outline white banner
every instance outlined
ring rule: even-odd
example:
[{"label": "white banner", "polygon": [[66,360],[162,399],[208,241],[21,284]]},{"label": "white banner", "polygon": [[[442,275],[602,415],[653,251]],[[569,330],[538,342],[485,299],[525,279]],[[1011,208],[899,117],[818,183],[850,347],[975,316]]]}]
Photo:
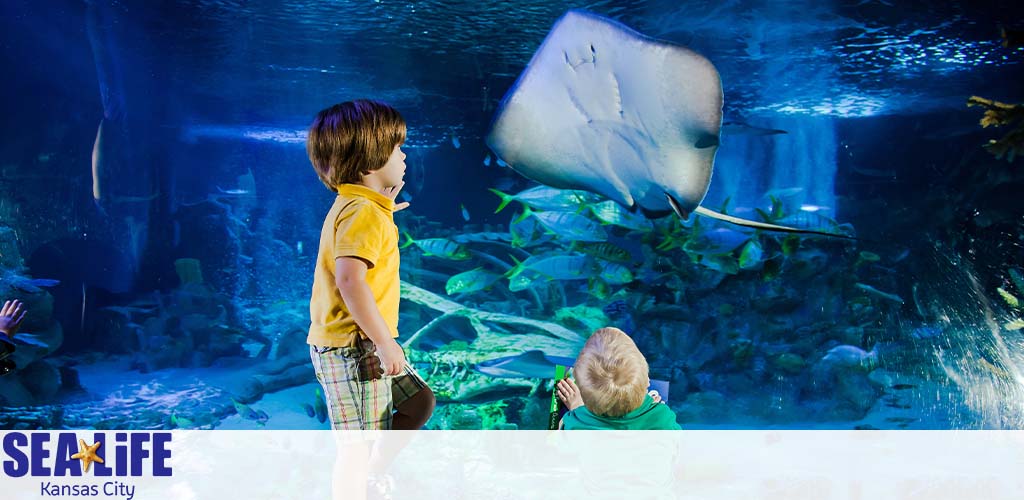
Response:
[{"label": "white banner", "polygon": [[0,491],[3,499],[75,498],[87,497],[138,500],[249,499],[520,499],[567,498],[806,499],[876,500],[881,499],[1020,499],[1024,488],[1024,431],[686,431],[610,432],[586,431],[396,431],[376,433],[315,431],[216,431],[126,432],[91,431],[2,432]]}]

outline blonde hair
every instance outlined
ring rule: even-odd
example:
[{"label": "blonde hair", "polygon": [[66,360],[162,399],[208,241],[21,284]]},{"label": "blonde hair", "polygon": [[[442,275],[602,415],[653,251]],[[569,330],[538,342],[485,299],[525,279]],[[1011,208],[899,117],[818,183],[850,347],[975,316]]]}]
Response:
[{"label": "blonde hair", "polygon": [[310,127],[306,144],[308,156],[318,176],[327,187],[336,192],[339,184],[360,182],[363,176],[384,166],[395,148],[404,143],[406,136],[406,123],[398,111],[384,103],[368,100],[355,100],[337,104],[319,112]]},{"label": "blonde hair", "polygon": [[646,360],[633,341],[621,330],[611,327],[596,330],[586,342],[577,358],[574,369],[575,378],[585,405],[590,412],[600,416],[620,417],[640,407],[646,395],[649,384],[649,367]]}]

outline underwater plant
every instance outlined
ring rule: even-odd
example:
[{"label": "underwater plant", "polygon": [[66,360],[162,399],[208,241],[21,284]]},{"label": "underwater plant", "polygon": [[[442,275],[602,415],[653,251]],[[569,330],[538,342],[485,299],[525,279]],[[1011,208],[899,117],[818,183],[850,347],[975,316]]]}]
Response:
[{"label": "underwater plant", "polygon": [[977,106],[984,107],[985,111],[980,123],[983,128],[994,127],[1014,127],[999,139],[992,139],[984,147],[998,159],[1006,158],[1007,162],[1013,162],[1019,153],[1024,152],[1024,104],[1008,104],[972,95],[967,102],[968,107]]}]

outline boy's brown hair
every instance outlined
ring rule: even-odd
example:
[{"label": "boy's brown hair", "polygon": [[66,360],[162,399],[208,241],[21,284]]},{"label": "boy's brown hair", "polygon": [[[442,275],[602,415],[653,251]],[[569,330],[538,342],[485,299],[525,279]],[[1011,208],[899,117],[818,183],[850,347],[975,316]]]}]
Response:
[{"label": "boy's brown hair", "polygon": [[592,413],[603,416],[620,417],[640,407],[646,395],[649,384],[649,367],[646,360],[633,341],[621,330],[611,327],[605,327],[595,331],[584,345],[576,361],[574,369],[575,378],[585,406]]},{"label": "boy's brown hair", "polygon": [[406,137],[406,123],[398,111],[384,103],[368,100],[353,100],[334,105],[319,112],[310,127],[306,145],[309,158],[321,181],[335,193],[338,185],[346,183],[359,183],[363,175],[383,167],[396,146],[403,144]]}]

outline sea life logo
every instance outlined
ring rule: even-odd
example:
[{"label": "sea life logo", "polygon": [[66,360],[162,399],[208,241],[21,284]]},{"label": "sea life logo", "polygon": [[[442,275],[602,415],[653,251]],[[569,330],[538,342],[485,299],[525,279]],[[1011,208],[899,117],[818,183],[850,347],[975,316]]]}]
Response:
[{"label": "sea life logo", "polygon": [[[170,477],[173,471],[168,463],[172,451],[168,448],[172,434],[168,432],[115,432],[111,441],[107,432],[96,432],[80,436],[73,432],[35,432],[31,433],[7,432],[2,436],[2,472],[10,478],[41,478],[39,489],[41,497],[80,496],[98,496],[134,498],[136,487],[120,478],[144,477]],[[101,484],[69,483],[58,478],[90,477],[97,478],[113,478]]]}]

